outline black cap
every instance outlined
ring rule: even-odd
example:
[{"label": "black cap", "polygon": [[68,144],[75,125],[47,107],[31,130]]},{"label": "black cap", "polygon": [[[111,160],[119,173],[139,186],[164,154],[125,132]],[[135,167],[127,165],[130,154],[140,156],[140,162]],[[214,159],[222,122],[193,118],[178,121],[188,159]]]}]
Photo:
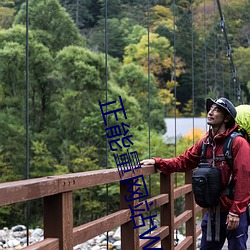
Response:
[{"label": "black cap", "polygon": [[206,101],[206,105],[207,113],[208,113],[212,105],[215,104],[219,106],[225,110],[231,115],[234,120],[235,120],[237,113],[237,112],[234,105],[227,99],[223,97],[221,97],[221,98],[213,100],[214,99],[208,98]]}]

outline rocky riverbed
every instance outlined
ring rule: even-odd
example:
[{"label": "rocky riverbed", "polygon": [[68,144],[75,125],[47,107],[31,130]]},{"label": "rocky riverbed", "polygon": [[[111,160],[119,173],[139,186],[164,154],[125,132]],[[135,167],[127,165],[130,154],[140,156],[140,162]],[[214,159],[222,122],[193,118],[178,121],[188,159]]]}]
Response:
[{"label": "rocky riverbed", "polygon": [[[121,238],[120,227],[119,227],[113,231],[108,231],[108,238],[106,234],[102,234],[97,236],[93,238],[84,243],[78,245],[74,247],[74,250],[105,250],[109,249],[116,250],[121,250]],[[11,228],[10,229],[6,227],[0,230],[0,249],[6,249],[10,250],[21,249],[27,246],[27,228],[23,225],[18,225]],[[35,229],[29,229],[29,244],[31,245],[44,239],[44,234],[42,228],[37,228]],[[185,237],[178,233],[179,244]],[[156,247],[160,247],[160,242],[155,246]]]},{"label": "rocky riverbed", "polygon": [[[23,225],[18,225],[11,228],[10,229],[6,227],[0,230],[0,249],[6,249],[10,250],[21,249],[27,246],[27,228]],[[120,232],[120,228],[118,228],[114,231],[108,231],[108,241],[106,234],[102,234],[82,244],[80,244],[74,247],[74,250],[95,250],[108,249],[117,250],[121,249]],[[44,239],[43,229],[39,228],[34,229],[29,229],[29,243],[30,245],[34,243],[38,242]]]}]

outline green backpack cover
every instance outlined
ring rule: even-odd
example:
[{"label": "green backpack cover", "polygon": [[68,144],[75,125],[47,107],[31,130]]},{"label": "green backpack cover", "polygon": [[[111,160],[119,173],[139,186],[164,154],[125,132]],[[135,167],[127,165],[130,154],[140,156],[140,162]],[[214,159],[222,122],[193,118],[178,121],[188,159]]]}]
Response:
[{"label": "green backpack cover", "polygon": [[248,137],[248,141],[249,141],[250,135],[250,105],[240,105],[236,107],[237,114],[235,119],[236,123],[239,125],[239,130],[244,136],[244,133],[246,133]]}]

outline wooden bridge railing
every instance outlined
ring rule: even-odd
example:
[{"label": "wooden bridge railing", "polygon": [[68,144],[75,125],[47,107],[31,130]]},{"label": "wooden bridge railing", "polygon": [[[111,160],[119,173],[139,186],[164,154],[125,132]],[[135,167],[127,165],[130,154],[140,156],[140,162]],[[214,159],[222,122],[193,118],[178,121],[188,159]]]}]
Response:
[{"label": "wooden bridge railing", "polygon": [[[139,228],[133,229],[134,225],[131,216],[131,211],[129,206],[134,207],[138,204],[138,200],[127,202],[124,199],[124,195],[128,194],[128,188],[126,183],[120,181],[141,175],[148,176],[156,173],[154,166],[148,166],[135,170],[135,173],[127,171],[121,179],[117,169],[100,170],[40,178],[4,183],[0,184],[0,206],[22,202],[40,198],[43,198],[44,210],[44,240],[26,247],[22,249],[29,250],[72,250],[75,245],[85,242],[100,234],[121,226],[121,250],[140,250],[152,240],[150,239],[139,240]],[[160,206],[160,227],[150,236],[158,236],[161,240],[161,246],[163,250],[178,249],[196,249],[196,238],[201,232],[200,227],[196,226],[196,215],[201,209],[195,204],[192,193],[190,181],[191,173],[186,173],[186,184],[178,188],[174,189],[173,174],[168,175],[160,174],[160,194],[149,199],[148,202],[154,201],[150,207],[150,211]],[[73,212],[72,191],[110,183],[120,182],[120,210],[116,212],[77,227],[73,227]],[[185,194],[185,212],[174,218],[174,200]],[[174,230],[184,224],[186,224],[186,238],[174,248]]]}]

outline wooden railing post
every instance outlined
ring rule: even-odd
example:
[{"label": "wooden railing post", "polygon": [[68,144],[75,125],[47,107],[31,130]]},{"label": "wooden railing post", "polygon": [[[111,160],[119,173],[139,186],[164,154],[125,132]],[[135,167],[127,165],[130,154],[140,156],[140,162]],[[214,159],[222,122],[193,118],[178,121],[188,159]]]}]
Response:
[{"label": "wooden railing post", "polygon": [[162,173],[160,173],[160,193],[163,194],[169,194],[169,203],[165,204],[166,205],[161,206],[160,214],[161,222],[161,226],[168,226],[169,228],[169,234],[166,238],[161,241],[161,246],[163,250],[173,250],[174,248],[174,181],[173,174],[166,175]]},{"label": "wooden railing post", "polygon": [[[139,229],[137,228],[133,229],[134,225],[133,221],[131,219],[130,221],[122,225],[121,226],[121,249],[138,250],[139,250]],[[127,191],[129,189],[130,185],[125,183],[126,182],[120,182],[120,205],[121,209],[125,209],[129,208],[129,204],[133,209],[138,203],[138,200],[135,200],[127,202],[124,197],[125,195],[129,196],[132,194]],[[136,225],[139,225],[139,220],[137,216],[135,219]],[[129,180],[130,183],[133,183],[132,180]],[[135,190],[135,186],[133,189]]]},{"label": "wooden railing post", "polygon": [[73,250],[73,222],[72,199],[72,192],[64,192],[66,193],[55,194],[57,195],[49,196],[44,198],[44,238],[59,238],[59,242],[60,250]]},{"label": "wooden railing post", "polygon": [[[195,250],[196,248],[196,207],[194,197],[192,192],[185,195],[185,210],[192,210],[192,216],[186,223],[186,236],[191,236],[193,237],[193,241],[192,245],[187,249],[190,250]],[[192,172],[186,172],[185,175],[185,183],[187,184],[191,184],[191,182]]]}]

